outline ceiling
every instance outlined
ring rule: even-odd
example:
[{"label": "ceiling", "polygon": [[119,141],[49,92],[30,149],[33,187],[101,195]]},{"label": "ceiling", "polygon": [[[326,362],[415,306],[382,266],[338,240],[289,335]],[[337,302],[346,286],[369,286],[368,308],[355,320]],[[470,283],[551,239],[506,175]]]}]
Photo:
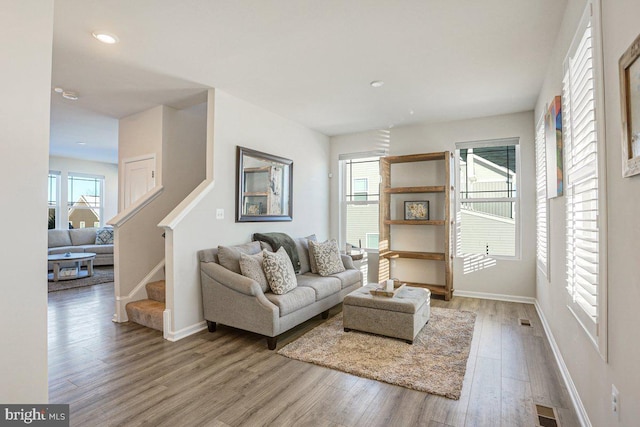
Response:
[{"label": "ceiling", "polygon": [[[79,92],[79,101],[67,101],[52,92],[52,153],[116,162],[117,158],[117,119],[162,103],[179,108],[202,100],[202,92],[208,87],[218,88],[325,134],[334,135],[421,122],[447,121],[532,110],[539,93],[567,0],[463,0],[453,1],[431,0],[151,0],[56,0],[55,7],[52,85]],[[109,31],[119,36],[119,44],[105,45],[90,37],[93,30]],[[371,88],[371,80],[384,80],[382,88]]]}]

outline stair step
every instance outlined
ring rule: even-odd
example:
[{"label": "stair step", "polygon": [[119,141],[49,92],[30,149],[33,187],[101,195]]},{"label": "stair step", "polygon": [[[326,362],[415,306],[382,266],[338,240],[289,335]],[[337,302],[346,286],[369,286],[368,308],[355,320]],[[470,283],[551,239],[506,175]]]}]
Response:
[{"label": "stair step", "polygon": [[165,301],[165,280],[158,280],[160,281],[151,282],[146,284],[146,291],[149,299],[152,300],[164,303]]},{"label": "stair step", "polygon": [[126,306],[126,310],[129,321],[131,321],[156,330],[163,331],[163,313],[165,309],[165,303],[147,299],[128,303]]}]

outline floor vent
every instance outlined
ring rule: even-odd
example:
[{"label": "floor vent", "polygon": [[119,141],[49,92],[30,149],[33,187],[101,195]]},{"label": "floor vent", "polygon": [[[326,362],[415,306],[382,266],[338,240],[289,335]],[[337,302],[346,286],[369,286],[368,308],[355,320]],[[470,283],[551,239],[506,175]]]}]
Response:
[{"label": "floor vent", "polygon": [[526,326],[530,327],[532,326],[530,320],[528,319],[519,319],[519,324],[522,326]]},{"label": "floor vent", "polygon": [[555,409],[551,407],[535,404],[536,411],[536,415],[538,420],[537,426],[542,427],[559,427],[560,425],[557,419],[557,415]]}]

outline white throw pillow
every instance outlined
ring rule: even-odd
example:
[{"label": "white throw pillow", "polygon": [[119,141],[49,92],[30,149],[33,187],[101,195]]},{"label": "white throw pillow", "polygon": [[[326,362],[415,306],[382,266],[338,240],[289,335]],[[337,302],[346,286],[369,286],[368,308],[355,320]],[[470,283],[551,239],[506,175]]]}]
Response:
[{"label": "white throw pillow", "polygon": [[333,240],[322,242],[322,243],[309,240],[310,254],[312,252],[317,266],[318,272],[321,276],[327,276],[345,271],[345,268],[341,258],[339,249],[336,240],[332,239]]},{"label": "white throw pillow", "polygon": [[263,268],[270,287],[273,293],[281,295],[286,293],[297,287],[297,282],[294,269],[290,259],[284,247],[280,247],[276,253],[263,250]]},{"label": "white throw pillow", "polygon": [[243,276],[253,279],[259,284],[264,292],[269,291],[269,285],[263,269],[263,255],[261,251],[260,253],[252,255],[248,255],[244,253],[241,253],[239,263],[241,272]]}]

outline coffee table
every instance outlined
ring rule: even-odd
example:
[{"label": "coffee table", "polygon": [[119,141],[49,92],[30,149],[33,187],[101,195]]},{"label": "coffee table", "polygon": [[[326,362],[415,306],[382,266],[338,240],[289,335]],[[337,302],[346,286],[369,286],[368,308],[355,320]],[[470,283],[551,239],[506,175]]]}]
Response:
[{"label": "coffee table", "polygon": [[[72,253],[48,255],[48,262],[52,263],[53,267],[53,273],[48,273],[48,280],[56,282],[63,280],[70,280],[93,276],[93,262],[96,256],[96,253],[86,253]],[[76,273],[74,276],[64,277],[60,277],[60,264],[69,262],[75,262]],[[86,270],[82,269],[82,262],[86,262],[87,266]]]}]

